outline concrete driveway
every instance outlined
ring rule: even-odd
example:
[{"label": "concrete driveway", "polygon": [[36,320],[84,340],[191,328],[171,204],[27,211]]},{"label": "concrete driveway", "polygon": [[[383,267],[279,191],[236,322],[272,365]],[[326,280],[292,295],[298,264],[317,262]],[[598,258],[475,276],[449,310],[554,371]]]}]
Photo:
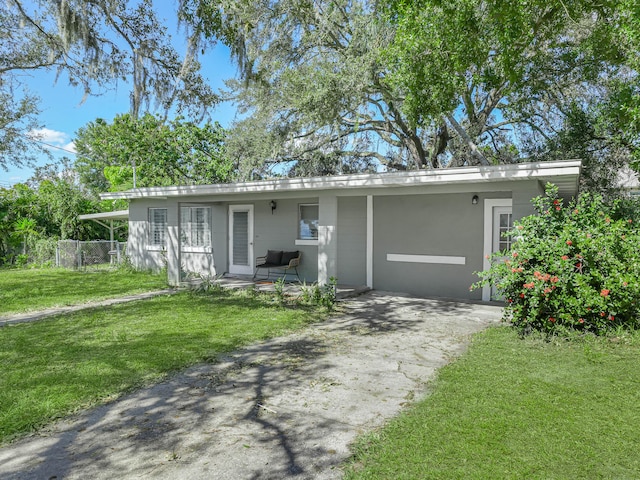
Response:
[{"label": "concrete driveway", "polygon": [[350,455],[349,446],[358,435],[381,425],[413,400],[424,396],[435,371],[463,351],[471,334],[499,321],[502,311],[499,307],[448,302],[375,291],[343,303],[345,313],[297,333],[251,346],[221,359],[220,363],[196,365],[164,382],[59,423],[45,431],[0,449],[0,479],[137,479],[141,478],[190,479],[272,479],[295,478],[333,479],[342,477],[340,466]]}]

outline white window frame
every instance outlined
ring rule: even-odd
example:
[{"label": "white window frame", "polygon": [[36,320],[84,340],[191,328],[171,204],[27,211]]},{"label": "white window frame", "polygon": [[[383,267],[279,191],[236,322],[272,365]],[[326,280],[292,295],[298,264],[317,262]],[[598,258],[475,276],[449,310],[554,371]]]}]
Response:
[{"label": "white window frame", "polygon": [[[204,205],[180,205],[180,247],[182,252],[208,253],[212,251],[212,242],[211,233],[212,229],[211,214],[211,207]],[[205,215],[199,216],[200,212]]]},{"label": "white window frame", "polygon": [[318,208],[318,219],[315,221],[319,221],[319,203],[303,203],[298,205],[298,212],[297,233],[297,237],[295,243],[297,245],[318,245],[318,229],[316,229],[316,236],[302,236],[301,223],[303,219],[302,215],[302,211],[303,207],[314,207]]},{"label": "white window frame", "polygon": [[[147,250],[162,250],[166,249],[168,220],[168,209],[163,207],[152,207],[148,209],[149,233]],[[155,211],[164,211],[164,221],[159,226],[155,218]],[[156,233],[159,233],[159,241],[157,240]]]}]

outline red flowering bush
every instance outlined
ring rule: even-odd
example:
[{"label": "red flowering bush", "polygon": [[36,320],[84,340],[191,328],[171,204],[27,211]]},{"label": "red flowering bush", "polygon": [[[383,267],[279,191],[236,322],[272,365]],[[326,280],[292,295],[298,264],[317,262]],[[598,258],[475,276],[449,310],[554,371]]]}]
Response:
[{"label": "red flowering bush", "polygon": [[482,279],[475,287],[491,284],[506,301],[505,318],[526,333],[535,330],[555,333],[570,330],[580,330],[600,334],[620,325],[631,328],[640,327],[640,234],[632,219],[624,218],[623,209],[617,204],[606,206],[601,197],[586,193],[567,206],[563,206],[556,187],[548,184],[545,196],[536,198],[533,202],[539,214],[523,218],[509,234],[515,237],[511,251],[498,253],[492,256],[490,269],[478,274]]}]

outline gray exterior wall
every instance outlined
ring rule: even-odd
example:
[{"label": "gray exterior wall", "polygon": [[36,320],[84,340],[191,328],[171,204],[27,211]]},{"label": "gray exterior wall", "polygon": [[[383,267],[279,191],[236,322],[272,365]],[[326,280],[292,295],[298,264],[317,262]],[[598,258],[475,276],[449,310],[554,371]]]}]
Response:
[{"label": "gray exterior wall", "polygon": [[[298,270],[301,279],[308,282],[313,282],[317,279],[318,265],[318,247],[314,245],[296,245],[298,230],[298,205],[318,203],[318,197],[312,197],[293,199],[280,199],[274,194],[270,199],[251,202],[254,206],[254,257],[263,256],[270,250],[298,251],[302,252],[301,264]],[[269,204],[272,198],[276,203],[276,209],[272,212]],[[288,279],[294,278],[288,275]]]},{"label": "gray exterior wall", "polygon": [[[373,266],[374,288],[381,290],[396,290],[418,295],[458,298],[481,299],[482,292],[478,290],[469,291],[470,285],[479,279],[474,273],[483,269],[483,231],[484,217],[483,202],[485,198],[508,198],[509,194],[502,192],[480,194],[479,204],[473,205],[471,201],[472,194],[450,194],[374,197],[374,247]],[[400,262],[387,260],[389,254],[465,257],[465,265]]]},{"label": "gray exterior wall", "polygon": [[513,192],[513,203],[512,208],[514,220],[527,216],[535,214],[536,212],[531,200],[540,195],[544,194],[544,186],[540,181],[535,180],[524,182],[519,182]]},{"label": "gray exterior wall", "polygon": [[366,284],[366,249],[367,201],[366,197],[338,197],[337,247],[337,280],[342,285],[351,285],[358,286]]},{"label": "gray exterior wall", "polygon": [[[303,255],[299,272],[302,279],[309,283],[334,274],[342,285],[365,285],[367,280],[367,195],[373,195],[373,288],[381,290],[400,291],[418,295],[457,298],[481,299],[481,290],[469,292],[469,286],[478,279],[474,272],[483,270],[484,199],[512,198],[514,219],[534,213],[530,198],[543,193],[543,187],[536,179],[515,182],[439,185],[432,188],[398,187],[379,189],[371,188],[326,190],[315,196],[304,197],[295,192],[269,192],[208,197],[189,197],[188,202],[177,198],[152,200],[138,199],[130,201],[128,254],[136,267],[158,270],[164,266],[166,258],[169,262],[169,282],[177,283],[187,271],[217,276],[229,271],[229,209],[231,205],[252,205],[254,214],[253,257],[265,255],[268,250],[300,250]],[[153,207],[168,208],[168,236],[177,246],[179,238],[179,205],[204,205],[211,206],[212,252],[203,253],[185,252],[181,248],[168,245],[166,253],[148,248],[149,231],[148,208]],[[319,203],[321,238],[318,245],[297,245],[298,205]],[[389,260],[387,254],[465,257],[464,265]],[[471,199],[474,194],[479,196],[478,204],[472,206]],[[272,212],[269,203],[276,200],[277,208]],[[324,270],[319,272],[319,263]]]},{"label": "gray exterior wall", "polygon": [[138,200],[130,202],[129,208],[129,234],[127,244],[127,254],[132,264],[137,268],[148,270],[158,271],[165,266],[166,254],[159,249],[149,249],[149,238],[150,234],[149,225],[149,208],[153,207],[162,208],[166,208],[166,202],[161,200]]}]

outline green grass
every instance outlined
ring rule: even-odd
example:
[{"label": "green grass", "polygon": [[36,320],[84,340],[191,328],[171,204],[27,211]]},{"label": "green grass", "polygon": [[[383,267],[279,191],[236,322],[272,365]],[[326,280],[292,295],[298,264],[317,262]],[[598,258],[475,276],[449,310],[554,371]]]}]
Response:
[{"label": "green grass", "polygon": [[319,317],[316,310],[278,306],[269,297],[226,293],[214,295],[197,294],[185,292],[106,308],[96,308],[48,320],[0,328],[0,443],[37,428],[55,419],[82,408],[112,399],[123,393],[161,379],[169,373],[201,361],[213,360],[218,355],[243,345],[300,327]]},{"label": "green grass", "polygon": [[167,288],[166,276],[140,272],[130,272],[118,270],[110,271],[85,272],[62,269],[0,269],[0,315],[45,309],[50,307],[70,305],[130,294]]},{"label": "green grass", "polygon": [[354,459],[348,467],[346,479],[483,479],[502,478],[553,479],[606,478],[627,479],[640,478],[640,339],[636,334],[622,339],[595,339],[549,342],[539,339],[520,339],[513,330],[505,327],[490,329],[477,336],[468,352],[455,362],[442,370],[433,385],[433,393],[381,430],[358,440]]}]

